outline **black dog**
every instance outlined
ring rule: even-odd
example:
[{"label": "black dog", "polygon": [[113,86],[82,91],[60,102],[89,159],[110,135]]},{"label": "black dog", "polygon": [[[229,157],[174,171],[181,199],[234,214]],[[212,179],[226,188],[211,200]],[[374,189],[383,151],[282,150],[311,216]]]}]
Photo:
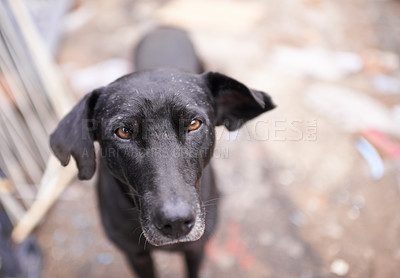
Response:
[{"label": "black dog", "polygon": [[[95,90],[84,97],[60,123],[50,139],[51,147],[63,165],[68,165],[71,155],[76,159],[80,179],[90,179],[94,174],[96,167],[94,141],[99,141],[101,151],[99,162],[98,193],[101,216],[107,235],[125,254],[131,266],[140,277],[155,277],[150,251],[155,248],[184,252],[188,268],[189,277],[197,277],[203,254],[204,244],[216,226],[218,193],[210,164],[215,142],[215,126],[224,125],[230,130],[238,129],[243,123],[275,107],[270,98],[263,92],[252,90],[235,80],[219,73],[211,72],[200,74],[202,67],[186,34],[180,30],[168,28],[160,28],[144,38],[137,48],[136,59],[137,72],[123,77],[107,86]],[[180,69],[153,69],[165,66]]]}]

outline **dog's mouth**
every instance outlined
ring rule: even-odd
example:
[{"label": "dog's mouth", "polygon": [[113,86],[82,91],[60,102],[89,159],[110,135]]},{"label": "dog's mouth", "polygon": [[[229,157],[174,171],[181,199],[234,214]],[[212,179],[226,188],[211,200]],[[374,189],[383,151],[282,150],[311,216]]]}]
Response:
[{"label": "dog's mouth", "polygon": [[155,246],[164,246],[178,243],[191,242],[196,241],[200,239],[204,233],[205,229],[205,211],[201,208],[200,204],[197,204],[195,211],[196,216],[194,221],[192,224],[188,233],[172,233],[166,232],[157,225],[152,218],[148,215],[141,215],[141,224],[143,232],[147,242]]}]

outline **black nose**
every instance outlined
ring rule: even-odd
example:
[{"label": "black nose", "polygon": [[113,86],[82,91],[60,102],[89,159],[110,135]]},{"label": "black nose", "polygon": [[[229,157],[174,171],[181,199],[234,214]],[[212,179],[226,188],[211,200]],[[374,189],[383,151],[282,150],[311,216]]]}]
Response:
[{"label": "black nose", "polygon": [[188,204],[176,203],[178,204],[165,204],[155,212],[154,219],[154,223],[157,228],[166,236],[173,238],[178,238],[187,235],[192,229],[195,223],[195,214],[192,209]]}]

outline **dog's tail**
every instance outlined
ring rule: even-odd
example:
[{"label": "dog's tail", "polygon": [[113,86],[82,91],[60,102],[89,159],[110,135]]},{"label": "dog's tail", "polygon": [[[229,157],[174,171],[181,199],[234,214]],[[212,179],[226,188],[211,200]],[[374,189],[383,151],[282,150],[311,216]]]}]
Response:
[{"label": "dog's tail", "polygon": [[188,34],[183,30],[171,27],[162,26],[145,35],[138,44],[135,50],[134,61],[135,71],[148,70],[160,68],[176,68],[194,73],[202,73],[204,70],[202,63],[198,57]]}]

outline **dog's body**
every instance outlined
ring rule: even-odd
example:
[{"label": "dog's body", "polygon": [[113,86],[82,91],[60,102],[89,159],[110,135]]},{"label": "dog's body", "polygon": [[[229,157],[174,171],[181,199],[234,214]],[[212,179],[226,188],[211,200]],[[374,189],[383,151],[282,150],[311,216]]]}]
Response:
[{"label": "dog's body", "polygon": [[[96,164],[93,141],[98,140],[101,150],[98,181],[98,192],[101,217],[107,235],[125,254],[130,264],[140,277],[155,277],[150,252],[155,248],[185,252],[189,277],[197,277],[204,251],[204,244],[216,227],[218,195],[210,163],[215,143],[215,125],[224,125],[230,130],[236,130],[246,121],[274,107],[268,95],[262,92],[251,90],[242,84],[224,75],[212,72],[200,74],[202,67],[185,33],[177,29],[161,28],[146,37],[136,49],[137,72],[119,79],[107,86],[87,94],[61,122],[51,137],[51,147],[63,165],[68,164],[70,155],[74,156],[79,170],[79,179],[90,179],[95,172]],[[162,66],[173,66],[181,69],[154,69]],[[168,46],[165,54],[162,45]]]}]

